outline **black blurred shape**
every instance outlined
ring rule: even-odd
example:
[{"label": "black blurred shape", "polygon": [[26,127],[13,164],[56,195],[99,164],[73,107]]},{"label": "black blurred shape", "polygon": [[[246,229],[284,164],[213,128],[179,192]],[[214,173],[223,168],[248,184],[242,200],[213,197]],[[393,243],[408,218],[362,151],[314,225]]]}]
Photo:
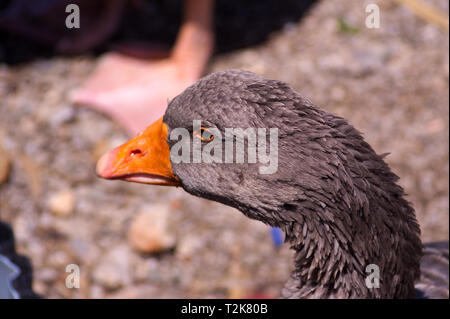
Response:
[{"label": "black blurred shape", "polygon": [[[65,37],[74,35],[78,30],[65,28],[64,22],[67,15],[64,10],[67,3],[80,3],[82,27],[102,12],[102,5],[112,0],[94,0],[90,1],[80,0],[5,0],[0,2],[0,61],[12,64],[24,62],[40,57],[49,57],[55,54],[58,41]],[[267,39],[269,34],[282,28],[286,23],[299,21],[317,0],[286,0],[282,1],[268,0],[248,0],[244,1],[230,0],[216,0],[215,9],[216,53],[221,53],[257,44]],[[98,44],[92,52],[100,53],[109,49],[111,44],[132,41],[150,42],[163,47],[170,47],[174,42],[181,23],[182,9],[182,0],[151,0],[133,1],[129,0],[126,4],[119,25],[109,40]]]},{"label": "black blurred shape", "polygon": [[[0,221],[0,255],[8,260],[17,267],[20,271],[19,275],[13,280],[12,284],[15,291],[19,294],[20,298],[39,298],[41,297],[32,290],[32,267],[29,259],[23,256],[17,254],[15,250],[15,245],[14,236],[12,230],[9,225],[5,223]],[[8,280],[4,278],[0,278],[0,283],[4,283]]]}]

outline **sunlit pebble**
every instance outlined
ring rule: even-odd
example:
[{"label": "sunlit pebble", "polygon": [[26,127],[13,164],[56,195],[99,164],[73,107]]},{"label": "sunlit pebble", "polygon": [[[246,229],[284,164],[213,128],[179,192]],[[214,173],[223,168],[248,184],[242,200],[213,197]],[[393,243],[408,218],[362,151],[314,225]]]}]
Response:
[{"label": "sunlit pebble", "polygon": [[132,247],[141,252],[148,253],[163,251],[171,248],[175,246],[175,237],[168,227],[168,207],[164,205],[153,205],[145,208],[137,215],[132,220],[128,235],[129,241]]},{"label": "sunlit pebble", "polygon": [[432,134],[441,132],[445,127],[444,122],[440,119],[435,119],[428,122],[428,132]]},{"label": "sunlit pebble", "polygon": [[40,281],[47,282],[51,282],[55,280],[57,278],[58,274],[56,270],[52,268],[45,268],[36,272],[36,278]]},{"label": "sunlit pebble", "polygon": [[44,296],[48,295],[48,293],[47,289],[48,285],[47,285],[42,281],[38,280],[34,280],[33,285],[33,290],[39,295]]},{"label": "sunlit pebble", "polygon": [[110,244],[108,253],[99,260],[95,268],[92,272],[92,277],[93,281],[101,285],[107,289],[116,289],[120,287],[130,285],[131,281],[130,271],[131,269],[130,265],[131,253],[130,249],[125,245],[120,245],[112,248]]},{"label": "sunlit pebble", "polygon": [[203,244],[200,238],[192,236],[187,236],[182,239],[178,245],[176,252],[176,256],[181,259],[187,261],[191,260],[191,258],[195,256],[197,251],[201,251],[200,250],[203,245]]},{"label": "sunlit pebble", "polygon": [[51,213],[57,216],[68,216],[72,214],[75,206],[75,193],[71,190],[63,190],[56,193],[50,195],[48,202],[48,207]]},{"label": "sunlit pebble", "polygon": [[69,256],[63,251],[56,251],[48,256],[47,260],[48,264],[55,266],[64,266],[68,264],[69,264]]},{"label": "sunlit pebble", "polygon": [[69,122],[74,119],[75,113],[74,109],[70,107],[66,107],[62,108],[51,116],[50,119],[50,124],[54,127],[56,127],[66,123]]}]

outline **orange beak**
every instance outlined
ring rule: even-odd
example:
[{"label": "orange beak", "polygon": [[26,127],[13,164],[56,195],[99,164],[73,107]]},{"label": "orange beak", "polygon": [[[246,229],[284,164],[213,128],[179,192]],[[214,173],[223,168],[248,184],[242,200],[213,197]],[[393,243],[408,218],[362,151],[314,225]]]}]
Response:
[{"label": "orange beak", "polygon": [[158,185],[177,186],[181,185],[171,168],[170,155],[169,147],[166,141],[167,135],[167,126],[162,121],[162,117],[126,143],[110,151],[102,156],[97,164],[96,171],[98,176],[107,179],[119,179],[134,182]]}]

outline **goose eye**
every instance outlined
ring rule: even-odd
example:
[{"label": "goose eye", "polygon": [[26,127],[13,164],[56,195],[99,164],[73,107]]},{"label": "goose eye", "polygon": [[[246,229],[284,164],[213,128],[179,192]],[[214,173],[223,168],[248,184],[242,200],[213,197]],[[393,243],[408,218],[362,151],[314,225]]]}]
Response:
[{"label": "goose eye", "polygon": [[202,127],[199,128],[201,129],[196,130],[193,132],[193,136],[200,139],[201,141],[208,142],[212,141],[214,138],[214,136],[210,130],[206,128]]}]

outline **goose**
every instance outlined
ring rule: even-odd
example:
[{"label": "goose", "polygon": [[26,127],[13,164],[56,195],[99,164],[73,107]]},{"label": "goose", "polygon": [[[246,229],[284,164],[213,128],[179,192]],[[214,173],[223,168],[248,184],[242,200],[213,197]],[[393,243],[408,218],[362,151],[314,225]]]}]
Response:
[{"label": "goose", "polygon": [[[283,82],[269,79],[245,70],[225,70],[205,76],[169,102],[164,116],[124,144],[104,154],[97,163],[96,172],[99,177],[156,185],[179,186],[192,195],[219,202],[236,208],[246,216],[283,230],[286,241],[294,251],[294,270],[280,295],[284,298],[448,298],[448,241],[423,246],[420,236],[420,230],[413,207],[406,199],[404,190],[397,184],[398,178],[384,161],[385,154],[378,155],[355,128],[345,119],[320,109]],[[267,161],[222,161],[227,150],[226,139],[239,143],[238,138],[226,134],[227,128],[251,128],[266,129],[266,136],[256,142],[259,147],[268,149],[269,130],[276,129],[278,138],[269,141],[271,146],[277,144],[276,169],[268,173],[260,169],[268,166]],[[200,146],[204,155],[206,149],[218,156],[209,160],[195,161],[195,145]],[[253,150],[249,147],[243,150],[247,159]],[[230,154],[237,157],[237,144]],[[179,155],[184,152],[189,154],[180,160]],[[179,133],[187,132],[187,138]],[[250,137],[245,144],[250,145]]]}]

